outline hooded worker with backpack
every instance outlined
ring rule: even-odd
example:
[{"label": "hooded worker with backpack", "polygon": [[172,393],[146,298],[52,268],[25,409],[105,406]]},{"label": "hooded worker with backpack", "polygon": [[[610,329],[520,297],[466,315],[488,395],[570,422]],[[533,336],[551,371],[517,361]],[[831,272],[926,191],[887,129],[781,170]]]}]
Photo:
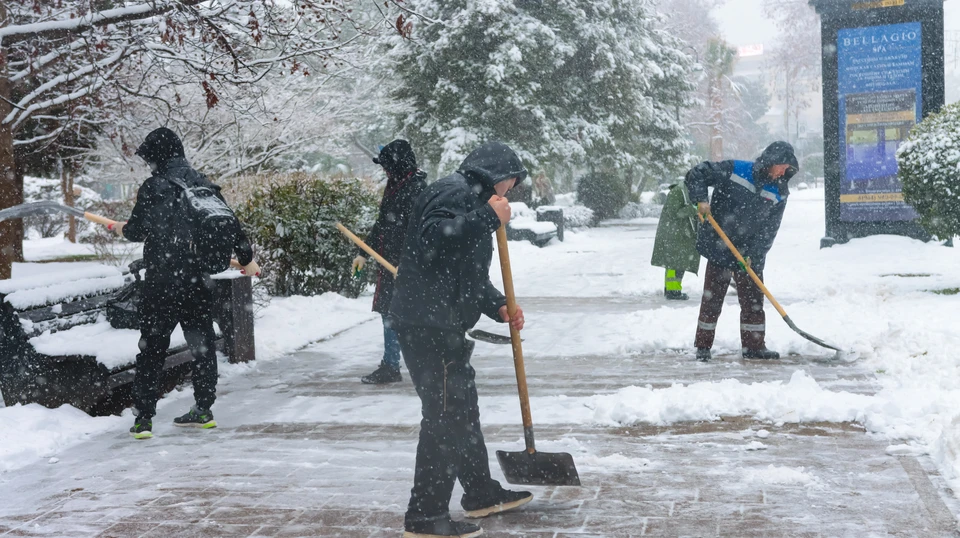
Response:
[{"label": "hooded worker with backpack", "polygon": [[135,206],[128,221],[111,227],[112,231],[132,242],[144,242],[143,263],[146,271],[138,311],[141,334],[133,390],[136,418],[130,434],[139,439],[152,437],[152,419],[155,415],[163,367],[173,331],[179,323],[193,355],[192,378],[196,403],[186,414],[174,419],[175,426],[209,428],[217,426],[210,408],[215,400],[218,373],[213,322],[213,283],[208,275],[226,270],[234,252],[245,274],[259,274],[259,267],[253,260],[252,248],[238,221],[223,199],[219,188],[190,166],[186,159],[182,143],[175,133],[166,128],[159,128],[149,134],[135,153],[151,166],[152,175],[140,186]]}]

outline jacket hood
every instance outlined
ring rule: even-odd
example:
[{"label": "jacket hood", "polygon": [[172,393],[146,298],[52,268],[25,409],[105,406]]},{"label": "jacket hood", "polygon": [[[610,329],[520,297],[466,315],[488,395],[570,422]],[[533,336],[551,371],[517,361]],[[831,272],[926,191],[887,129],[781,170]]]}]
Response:
[{"label": "jacket hood", "polygon": [[401,139],[397,139],[382,147],[378,156],[373,158],[373,162],[382,166],[387,174],[389,178],[403,178],[417,169],[417,164],[416,157],[409,142]]},{"label": "jacket hood", "polygon": [[148,134],[145,140],[138,148],[135,153],[148,163],[153,163],[159,166],[171,159],[178,158],[185,158],[185,154],[182,142],[176,134],[171,130],[162,126]]},{"label": "jacket hood", "polygon": [[[755,177],[758,177],[766,183],[771,183],[786,184],[790,179],[799,169],[798,162],[792,145],[783,141],[778,141],[769,145],[755,162]],[[786,174],[778,180],[773,180],[769,179],[768,172],[771,167],[780,164],[788,164],[792,169],[792,171],[788,170]]]},{"label": "jacket hood", "polygon": [[485,188],[492,189],[496,184],[517,176],[517,185],[527,177],[528,173],[517,153],[508,146],[500,142],[489,142],[477,148],[467,156],[460,166],[457,172],[472,182],[478,183]]}]

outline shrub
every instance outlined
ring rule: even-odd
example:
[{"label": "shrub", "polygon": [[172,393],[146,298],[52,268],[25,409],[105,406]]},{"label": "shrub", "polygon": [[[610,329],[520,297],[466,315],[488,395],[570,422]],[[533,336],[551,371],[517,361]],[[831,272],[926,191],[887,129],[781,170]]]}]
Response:
[{"label": "shrub", "polygon": [[580,203],[594,211],[596,218],[602,220],[616,217],[621,209],[628,203],[630,192],[625,182],[615,174],[601,173],[591,173],[580,178],[577,188],[577,196]]},{"label": "shrub", "polygon": [[913,128],[906,142],[902,144],[897,153],[899,178],[902,183],[904,200],[915,208],[919,215],[921,224],[928,232],[944,239],[960,234],[960,102],[944,107],[939,113],[931,115]]},{"label": "shrub", "polygon": [[353,278],[349,270],[351,261],[356,255],[355,247],[334,226],[338,221],[363,238],[374,222],[378,201],[373,190],[358,179],[323,179],[302,173],[281,181],[272,181],[258,189],[236,210],[258,252],[258,259],[263,268],[263,278],[271,294],[281,296],[318,294],[331,291],[355,298],[367,282]]}]

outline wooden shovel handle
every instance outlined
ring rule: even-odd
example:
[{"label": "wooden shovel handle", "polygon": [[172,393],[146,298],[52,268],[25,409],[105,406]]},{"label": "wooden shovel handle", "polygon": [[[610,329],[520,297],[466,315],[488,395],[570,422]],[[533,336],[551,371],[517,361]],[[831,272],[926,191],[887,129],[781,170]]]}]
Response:
[{"label": "wooden shovel handle", "polygon": [[[720,238],[743,266],[759,288],[775,308],[782,317],[787,318],[787,313],[772,295],[758,276],[748,264],[729,238],[723,231],[712,215],[707,212],[706,219],[712,226]],[[701,221],[704,220],[704,215],[700,214]]]},{"label": "wooden shovel handle", "polygon": [[[511,324],[510,331],[523,424],[527,451],[531,453],[535,453],[532,431],[532,421],[520,333]],[[502,276],[508,312],[512,318],[517,313],[517,306],[512,277],[512,273],[509,256],[507,235],[505,227],[501,226],[496,233]]]},{"label": "wooden shovel handle", "polygon": [[391,264],[370,247],[366,243],[339,222],[335,224],[337,228],[340,231],[359,247],[372,257],[385,268],[396,277],[398,271],[396,267]]}]

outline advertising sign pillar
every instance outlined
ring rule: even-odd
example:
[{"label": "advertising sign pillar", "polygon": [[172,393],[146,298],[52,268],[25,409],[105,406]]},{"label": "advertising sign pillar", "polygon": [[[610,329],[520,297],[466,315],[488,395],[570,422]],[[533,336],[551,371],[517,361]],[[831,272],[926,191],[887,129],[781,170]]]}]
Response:
[{"label": "advertising sign pillar", "polygon": [[826,232],[820,247],[828,247],[858,237],[876,234],[898,234],[927,240],[930,236],[918,225],[916,212],[904,202],[897,174],[896,151],[912,127],[928,114],[938,111],[944,102],[943,0],[891,0],[863,1],[809,0],[821,18],[822,54]]}]

